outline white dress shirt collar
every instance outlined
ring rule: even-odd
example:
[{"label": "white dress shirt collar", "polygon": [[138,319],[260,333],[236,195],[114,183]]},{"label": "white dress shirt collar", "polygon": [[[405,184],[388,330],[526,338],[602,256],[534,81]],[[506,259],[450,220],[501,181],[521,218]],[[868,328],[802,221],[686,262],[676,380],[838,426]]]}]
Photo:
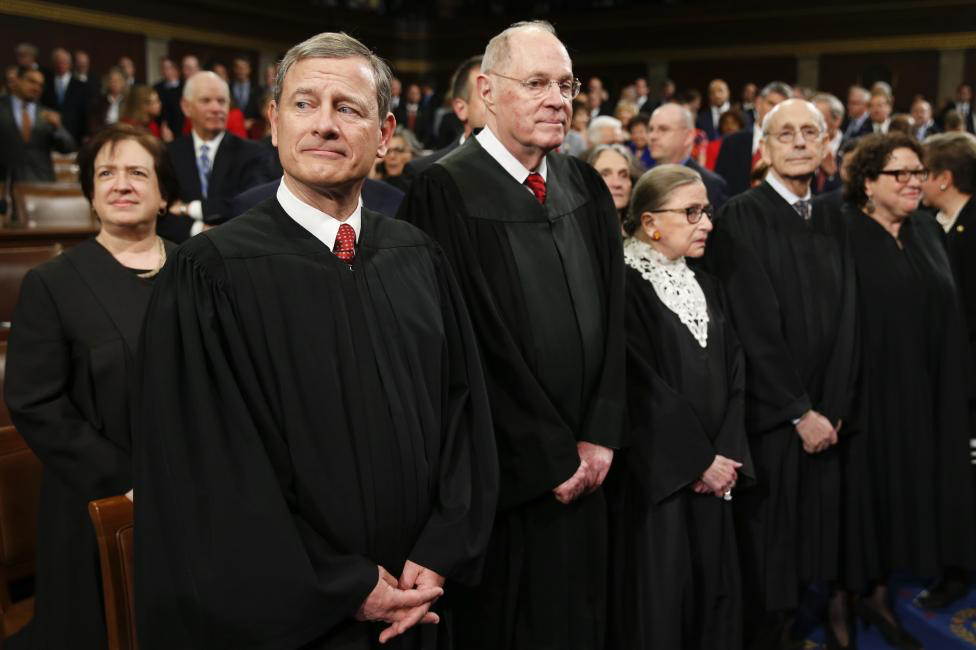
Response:
[{"label": "white dress shirt collar", "polygon": [[842,143],[844,136],[843,132],[838,129],[838,130],[834,137],[829,141],[828,145],[832,154],[836,156]]},{"label": "white dress shirt collar", "polygon": [[[488,154],[497,162],[520,184],[524,184],[526,179],[532,171],[527,169],[501,142],[487,125],[475,137]],[[544,181],[547,181],[547,164],[544,156],[535,171],[541,175]],[[526,187],[531,193],[531,188]]]},{"label": "white dress shirt collar", "polygon": [[226,132],[222,131],[212,140],[203,140],[195,131],[191,129],[191,133],[194,147],[194,159],[199,160],[202,145],[206,144],[208,148],[208,155],[211,169],[218,149]]},{"label": "white dress shirt collar", "polygon": [[808,185],[805,196],[801,197],[797,195],[787,188],[774,169],[770,168],[765,179],[768,184],[791,206],[798,201],[803,200],[810,201],[812,194]]},{"label": "white dress shirt collar", "polygon": [[72,77],[72,73],[70,71],[60,75],[55,76],[55,80],[56,86],[60,85],[62,92],[66,92],[68,86]]},{"label": "white dress shirt collar", "polygon": [[723,105],[719,106],[711,106],[711,112],[713,121],[713,125],[717,132],[719,123],[719,119],[722,114],[730,109],[730,102],[726,101]]},{"label": "white dress shirt collar", "polygon": [[752,153],[755,154],[759,149],[762,136],[762,128],[758,124],[753,126],[753,134]]},{"label": "white dress shirt collar", "polygon": [[331,252],[334,247],[340,225],[345,222],[353,228],[358,243],[361,230],[363,201],[361,195],[356,209],[346,220],[341,221],[299,199],[288,187],[283,177],[277,191],[276,198],[288,216],[327,246]]}]

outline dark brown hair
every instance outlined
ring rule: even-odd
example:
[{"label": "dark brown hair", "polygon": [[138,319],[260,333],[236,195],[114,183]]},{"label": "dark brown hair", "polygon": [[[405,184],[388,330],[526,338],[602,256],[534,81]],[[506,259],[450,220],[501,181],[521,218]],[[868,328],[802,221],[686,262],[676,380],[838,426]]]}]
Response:
[{"label": "dark brown hair", "polygon": [[960,193],[971,195],[976,194],[976,136],[966,132],[950,132],[931,136],[925,139],[923,146],[925,154],[924,160],[926,165],[934,175],[946,171],[951,172],[954,186]]},{"label": "dark brown hair", "polygon": [[877,179],[895,150],[905,148],[914,151],[921,161],[923,157],[922,147],[914,138],[900,131],[886,134],[870,134],[862,137],[854,150],[850,155],[849,162],[845,162],[848,178],[844,186],[844,198],[859,208],[863,208],[868,200],[865,188],[865,181]]},{"label": "dark brown hair", "polygon": [[145,149],[153,158],[155,171],[161,195],[168,205],[179,197],[179,186],[175,172],[166,153],[165,145],[146,129],[123,123],[116,123],[99,130],[84,144],[79,152],[77,159],[82,190],[87,199],[92,203],[94,191],[94,163],[98,154],[105,145],[114,148],[117,143],[126,140],[133,140]]}]

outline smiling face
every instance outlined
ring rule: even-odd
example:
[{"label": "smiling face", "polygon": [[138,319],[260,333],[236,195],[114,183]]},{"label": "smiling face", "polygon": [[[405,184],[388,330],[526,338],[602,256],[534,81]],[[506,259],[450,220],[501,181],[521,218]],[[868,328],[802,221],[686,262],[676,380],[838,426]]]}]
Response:
[{"label": "smiling face", "polygon": [[189,118],[197,135],[206,140],[212,139],[225,129],[230,102],[229,97],[229,91],[225,82],[211,72],[202,72],[197,74],[192,81],[192,93],[189,98],[181,99],[181,106],[183,111]]},{"label": "smiling face", "polygon": [[[917,209],[921,197],[922,182],[913,175],[904,183],[899,183],[896,177],[886,174],[880,174],[876,180],[865,180],[865,192],[875,206],[875,215],[893,221],[901,221]],[[892,153],[882,170],[919,170],[924,168],[915,152],[907,148],[897,148]]]},{"label": "smiling face", "polygon": [[560,146],[567,131],[571,115],[571,99],[563,98],[555,85],[550,84],[541,97],[532,96],[517,80],[542,79],[561,82],[573,80],[572,65],[566,49],[554,35],[537,29],[515,31],[509,38],[510,59],[502,62],[496,74],[480,75],[479,89],[489,113],[488,124],[508,150],[521,159],[523,153],[529,156],[550,151]]},{"label": "smiling face", "polygon": [[[823,159],[827,134],[822,132],[818,117],[822,117],[817,109],[804,100],[788,100],[780,105],[771,117],[762,141],[763,158],[781,179],[796,178],[813,175]],[[819,137],[808,139],[802,137],[803,132],[820,131]],[[793,134],[786,142],[779,142],[779,134]]]},{"label": "smiling face", "polygon": [[618,211],[626,209],[629,203],[632,186],[628,162],[624,156],[612,150],[606,150],[594,162],[594,167],[605,181]]},{"label": "smiling face", "polygon": [[93,168],[94,175],[92,205],[102,223],[111,227],[129,227],[154,222],[158,213],[165,208],[165,201],[161,194],[152,155],[135,140],[122,140],[115,143],[106,143],[99,151],[95,158]]},{"label": "smiling face", "polygon": [[[698,223],[690,224],[684,209],[691,207],[703,207],[708,205],[707,191],[703,183],[696,182],[676,187],[669,195],[658,210],[675,210],[664,212],[646,212],[641,215],[641,222],[645,241],[653,242],[653,246],[670,259],[685,257],[698,258],[704,254],[707,238],[713,227],[709,217],[703,213]],[[661,237],[655,241],[653,237],[656,230]]]},{"label": "smiling face", "polygon": [[395,123],[391,114],[381,119],[378,113],[376,86],[369,63],[361,58],[332,59],[328,58],[307,58],[296,62],[285,75],[280,102],[273,102],[271,112],[272,141],[278,149],[281,163],[287,177],[312,191],[321,192],[330,188],[341,187],[358,189],[378,156],[385,156]]}]

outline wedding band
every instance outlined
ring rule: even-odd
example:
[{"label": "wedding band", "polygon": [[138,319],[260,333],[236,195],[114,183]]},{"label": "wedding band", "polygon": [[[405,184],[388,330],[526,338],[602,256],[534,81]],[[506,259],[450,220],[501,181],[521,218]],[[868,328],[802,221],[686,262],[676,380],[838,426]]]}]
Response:
[{"label": "wedding band", "polygon": [[732,499],[732,493],[731,489],[729,490],[728,490],[724,493],[723,498],[726,501],[731,501]]}]

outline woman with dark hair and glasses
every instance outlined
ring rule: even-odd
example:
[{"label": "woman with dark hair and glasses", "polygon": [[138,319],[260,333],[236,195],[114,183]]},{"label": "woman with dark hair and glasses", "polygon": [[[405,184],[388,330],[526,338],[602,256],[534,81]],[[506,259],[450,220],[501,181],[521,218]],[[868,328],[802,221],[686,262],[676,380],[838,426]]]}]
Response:
[{"label": "woman with dark hair and glasses", "polygon": [[8,648],[103,650],[107,645],[97,544],[86,506],[92,500],[125,493],[131,488],[130,391],[138,381],[134,361],[143,319],[154,281],[174,246],[156,236],[156,218],[179,193],[163,144],[146,130],[122,123],[100,129],[84,146],[78,156],[82,188],[102,226],[96,237],[84,242],[30,271],[24,280],[12,321],[6,370],[5,398],[15,425],[42,464],[43,475],[37,536],[34,620],[20,634],[10,639]]},{"label": "woman with dark hair and glasses", "polygon": [[688,266],[686,259],[702,257],[712,224],[706,189],[698,173],[681,165],[660,165],[641,176],[633,192],[625,227],[626,298],[627,378],[630,430],[629,446],[612,468],[612,568],[610,590],[613,616],[610,647],[637,650],[672,648],[720,650],[740,648],[742,635],[740,574],[732,512],[733,489],[749,482],[754,475],[744,425],[744,381],[741,349],[724,314],[718,282]]},{"label": "woman with dark hair and glasses", "polygon": [[968,463],[969,421],[964,329],[942,231],[933,216],[917,211],[923,187],[931,172],[922,164],[922,147],[906,133],[866,135],[850,156],[845,185],[845,214],[850,222],[857,276],[861,364],[859,431],[851,437],[845,456],[846,490],[844,581],[848,589],[863,594],[858,608],[866,623],[876,624],[890,644],[904,648],[921,647],[898,622],[886,584],[893,570],[908,570],[918,577],[938,577],[948,565],[965,569],[976,567],[976,527],[972,473]]}]

